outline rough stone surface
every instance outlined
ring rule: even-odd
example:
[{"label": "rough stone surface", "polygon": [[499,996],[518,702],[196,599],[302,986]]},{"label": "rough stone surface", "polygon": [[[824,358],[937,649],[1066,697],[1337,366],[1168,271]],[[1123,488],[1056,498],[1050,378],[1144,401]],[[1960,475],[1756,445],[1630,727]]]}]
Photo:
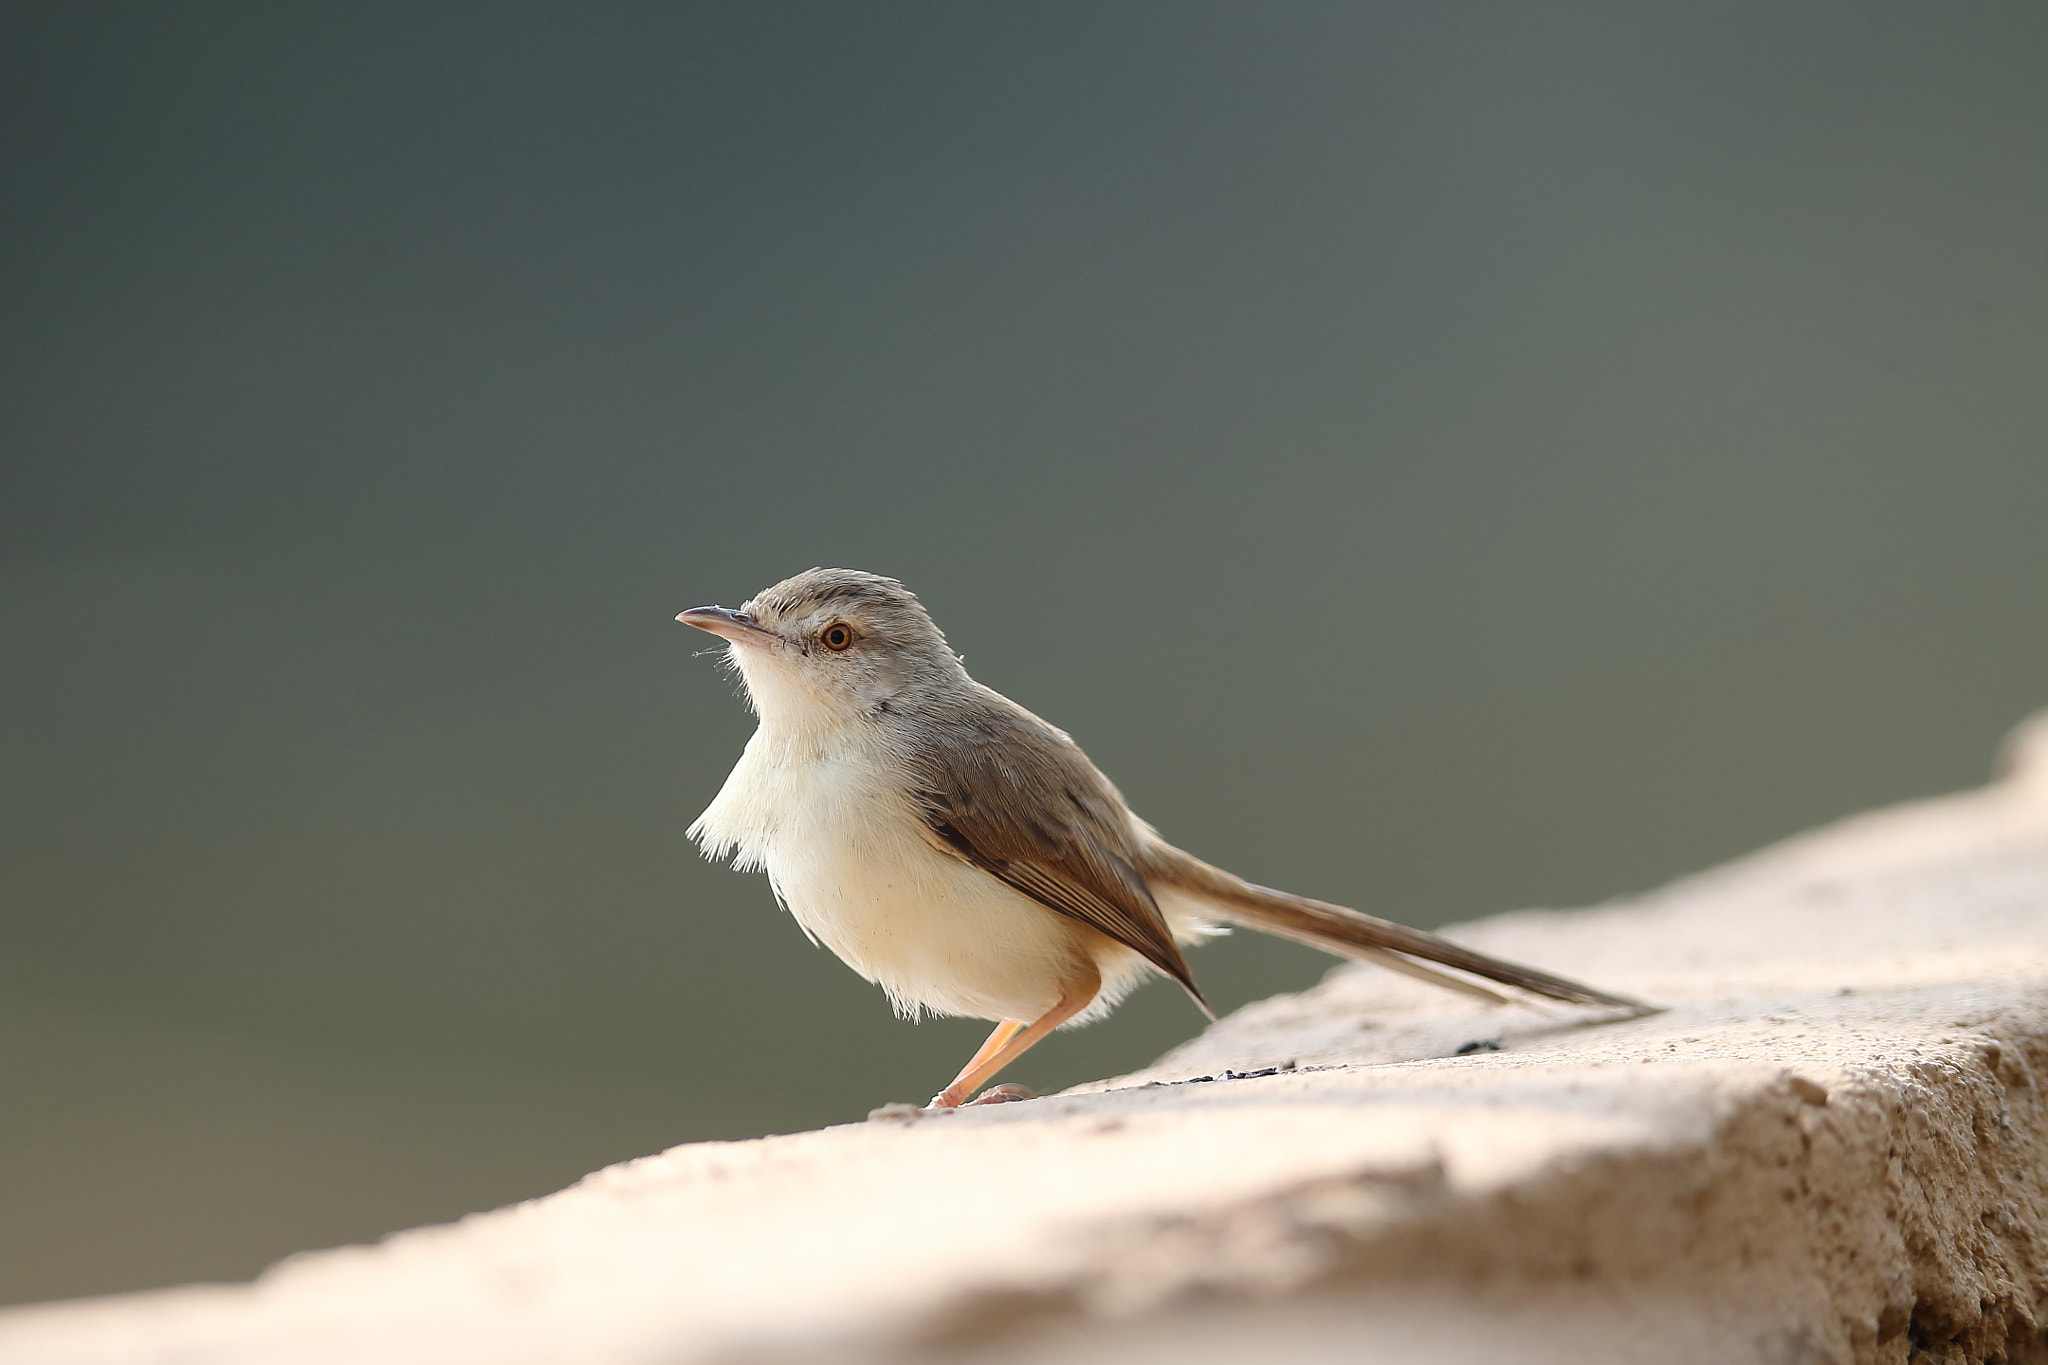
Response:
[{"label": "rough stone surface", "polygon": [[655,1362],[946,1359],[997,1362],[1297,1360],[2044,1361],[2048,1307],[2048,724],[2017,736],[2004,777],[1984,790],[1861,816],[1641,898],[1582,912],[1512,914],[1456,931],[1462,940],[1668,1004],[1666,1014],[1619,1022],[1554,1008],[1489,1009],[1368,968],[1343,968],[1315,990],[1246,1007],[1145,1072],[1035,1102],[736,1143],[695,1144],[602,1171],[556,1195],[382,1243],[294,1257],[249,1286],[199,1287],[0,1313],[0,1363],[22,1365],[170,1362]]}]

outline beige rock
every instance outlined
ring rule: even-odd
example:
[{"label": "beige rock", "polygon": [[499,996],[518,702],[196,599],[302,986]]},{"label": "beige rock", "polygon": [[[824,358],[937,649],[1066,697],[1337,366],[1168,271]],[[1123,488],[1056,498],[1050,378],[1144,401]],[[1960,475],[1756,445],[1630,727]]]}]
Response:
[{"label": "beige rock", "polygon": [[1343,967],[1314,990],[1246,1007],[1145,1072],[1031,1103],[744,1142],[695,1144],[601,1171],[557,1195],[383,1242],[292,1258],[249,1286],[192,1288],[0,1313],[3,1365],[143,1365],[148,1362],[562,1362],[647,1365],[719,1360],[1232,1361],[1861,1361],[2041,1359],[2048,1261],[2048,721],[2016,734],[2001,781],[1984,790],[1861,816],[1638,899],[1585,911],[1512,914],[1454,931],[1465,942],[1668,1004],[1668,1013],[1619,1023],[1556,1008],[1489,1009],[1365,967]]}]

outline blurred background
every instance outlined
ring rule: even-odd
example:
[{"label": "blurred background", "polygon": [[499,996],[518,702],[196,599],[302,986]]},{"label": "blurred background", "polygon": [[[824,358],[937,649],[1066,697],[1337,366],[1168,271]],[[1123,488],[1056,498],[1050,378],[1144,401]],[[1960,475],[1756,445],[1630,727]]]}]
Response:
[{"label": "blurred background", "polygon": [[[2003,6],[1169,4],[8,5],[0,28],[0,1301],[248,1276],[275,1257],[544,1193],[601,1164],[679,1143],[841,1122],[943,1084],[986,1026],[906,1023],[774,907],[764,881],[703,864],[683,836],[751,732],[731,683],[672,614],[826,563],[893,573],[918,590],[977,676],[1067,728],[1170,838],[1248,877],[1425,925],[1632,892],[1854,809],[1979,782],[2003,731],[2048,694],[2048,8]],[[1047,1089],[1141,1065],[1199,1027],[1179,992],[1155,984],[1108,1022],[1041,1047],[1011,1077]],[[1194,966],[1219,1008],[1315,981],[1328,959],[1242,934],[1199,951]]]}]

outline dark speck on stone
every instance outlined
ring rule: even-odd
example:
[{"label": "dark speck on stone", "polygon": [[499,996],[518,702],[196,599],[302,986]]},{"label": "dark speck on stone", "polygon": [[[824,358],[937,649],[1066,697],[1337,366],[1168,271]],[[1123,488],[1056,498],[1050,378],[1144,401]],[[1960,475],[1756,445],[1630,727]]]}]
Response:
[{"label": "dark speck on stone", "polygon": [[1464,1043],[1456,1049],[1456,1055],[1461,1056],[1471,1055],[1483,1051],[1492,1052],[1501,1050],[1502,1045],[1499,1040],[1472,1040]]}]

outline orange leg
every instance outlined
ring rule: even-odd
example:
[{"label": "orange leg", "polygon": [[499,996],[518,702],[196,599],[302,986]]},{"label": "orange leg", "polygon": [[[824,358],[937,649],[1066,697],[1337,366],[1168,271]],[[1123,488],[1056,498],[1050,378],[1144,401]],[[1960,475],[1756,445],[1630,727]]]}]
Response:
[{"label": "orange leg", "polygon": [[1028,1026],[1016,1021],[1003,1021],[949,1086],[932,1100],[926,1108],[947,1109],[960,1107],[984,1084],[1038,1041],[1086,1007],[1094,998],[1100,987],[1099,977],[1089,981],[1085,989],[1067,989],[1049,1012]]},{"label": "orange leg", "polygon": [[1020,1032],[1027,1027],[1023,1022],[1010,1020],[1000,1022],[961,1071],[955,1083],[974,1075]]}]

